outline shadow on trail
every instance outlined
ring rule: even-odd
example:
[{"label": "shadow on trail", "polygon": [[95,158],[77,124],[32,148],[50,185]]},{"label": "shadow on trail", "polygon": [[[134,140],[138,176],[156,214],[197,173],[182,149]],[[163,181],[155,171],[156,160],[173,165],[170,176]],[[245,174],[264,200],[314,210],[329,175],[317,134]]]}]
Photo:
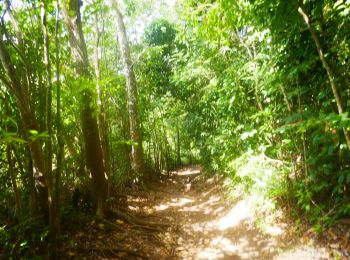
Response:
[{"label": "shadow on trail", "polygon": [[122,195],[124,204],[117,200],[110,206],[133,217],[132,223],[114,214],[109,216],[102,222],[85,214],[81,214],[69,219],[70,225],[66,227],[64,236],[66,241],[60,253],[63,259],[157,259],[283,259],[330,259],[322,257],[322,253],[314,247],[300,246],[293,242],[293,234],[289,235],[285,228],[287,224],[280,223],[263,232],[256,227],[256,218],[253,213],[255,208],[249,199],[238,198],[227,200],[228,183],[217,175],[211,178],[201,173],[201,168],[195,166],[172,172],[160,182],[154,183],[146,190],[125,190]]},{"label": "shadow on trail", "polygon": [[263,234],[255,226],[252,212],[246,200],[238,200],[229,202],[225,199],[226,191],[224,179],[206,179],[202,176],[200,167],[191,167],[182,169],[171,173],[169,177],[163,184],[162,188],[163,192],[162,196],[151,205],[149,210],[155,215],[159,216],[174,224],[170,231],[166,233],[164,238],[170,246],[169,251],[171,257],[183,259],[270,259],[277,255],[278,242],[274,237]]}]

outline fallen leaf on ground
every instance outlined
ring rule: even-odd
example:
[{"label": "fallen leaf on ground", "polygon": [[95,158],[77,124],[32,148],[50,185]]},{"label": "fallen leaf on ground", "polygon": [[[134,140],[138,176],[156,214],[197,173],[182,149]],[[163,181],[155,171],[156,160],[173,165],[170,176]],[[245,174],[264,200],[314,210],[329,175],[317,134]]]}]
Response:
[{"label": "fallen leaf on ground", "polygon": [[118,219],[117,218],[116,223],[120,225],[124,224],[124,222],[122,220]]}]

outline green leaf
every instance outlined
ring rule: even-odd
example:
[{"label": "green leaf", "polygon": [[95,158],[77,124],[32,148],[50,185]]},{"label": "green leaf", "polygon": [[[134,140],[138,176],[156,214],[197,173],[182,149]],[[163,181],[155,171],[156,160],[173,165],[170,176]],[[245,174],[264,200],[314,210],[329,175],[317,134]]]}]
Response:
[{"label": "green leaf", "polygon": [[35,135],[39,134],[38,133],[38,131],[36,130],[29,130],[30,134]]},{"label": "green leaf", "polygon": [[338,180],[338,184],[343,184],[345,179],[345,174],[344,176],[343,174],[339,176]]}]

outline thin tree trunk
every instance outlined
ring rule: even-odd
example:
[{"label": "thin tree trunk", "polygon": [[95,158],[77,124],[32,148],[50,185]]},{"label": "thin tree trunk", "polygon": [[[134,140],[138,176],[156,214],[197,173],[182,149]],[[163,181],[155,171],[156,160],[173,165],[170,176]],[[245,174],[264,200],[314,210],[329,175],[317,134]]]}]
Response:
[{"label": "thin tree trunk", "polygon": [[29,194],[29,223],[32,224],[32,221],[37,217],[38,213],[38,207],[37,196],[35,188],[35,184],[33,168],[33,163],[31,154],[29,148],[26,148],[27,160],[28,158],[27,165],[28,176]]},{"label": "thin tree trunk", "polygon": [[57,136],[57,142],[58,146],[57,157],[57,165],[55,177],[54,190],[55,190],[56,204],[55,206],[57,211],[56,214],[58,221],[57,220],[58,235],[60,232],[60,189],[61,175],[63,164],[63,158],[64,144],[61,127],[62,127],[61,110],[61,105],[60,72],[60,68],[59,45],[58,39],[59,29],[59,7],[57,6],[56,14],[55,31],[55,46],[56,50],[55,54],[56,62],[56,105],[56,114]]},{"label": "thin tree trunk", "polygon": [[181,165],[181,158],[180,143],[180,133],[178,125],[176,128],[176,138],[177,142],[176,140],[177,149],[176,147],[177,153],[177,162],[178,166]]},{"label": "thin tree trunk", "polygon": [[52,173],[52,110],[52,88],[51,65],[49,43],[49,38],[47,30],[47,25],[46,4],[44,0],[41,4],[41,18],[42,30],[44,42],[44,62],[46,70],[47,87],[46,98],[46,129],[48,133],[49,137],[46,141],[46,170],[47,182],[49,198],[49,209],[50,243],[49,250],[52,257],[57,257],[57,238],[59,230],[59,222],[57,216],[56,199],[57,201],[54,183],[54,177]]},{"label": "thin tree trunk", "polygon": [[286,103],[287,108],[290,113],[292,113],[292,107],[288,99],[287,93],[283,85],[281,84],[280,83],[280,88],[284,98],[285,103]]},{"label": "thin tree trunk", "polygon": [[8,164],[8,171],[11,181],[12,186],[14,193],[15,198],[17,215],[19,226],[20,233],[20,237],[24,237],[23,215],[22,206],[20,195],[18,189],[16,178],[14,171],[14,164],[12,158],[11,146],[7,144],[6,153]]},{"label": "thin tree trunk", "polygon": [[[258,72],[258,66],[257,62],[255,62],[256,53],[255,48],[255,46],[253,46],[253,56],[252,54],[251,59],[254,63],[253,65],[254,71],[253,69],[254,84],[255,96],[258,107],[260,111],[264,111],[264,109],[263,105],[259,96],[259,78],[257,74]],[[248,46],[247,47],[249,50]]]},{"label": "thin tree trunk", "polygon": [[0,60],[9,80],[4,82],[4,83],[15,96],[22,120],[26,139],[28,141],[32,159],[33,161],[33,172],[36,190],[38,194],[40,209],[45,218],[48,217],[48,201],[47,186],[45,176],[45,168],[41,148],[41,144],[39,140],[29,140],[29,130],[40,131],[33,111],[30,105],[29,94],[26,90],[27,90],[21,83],[20,77],[23,70],[21,66],[15,66],[12,62],[8,51],[1,35],[0,38]]},{"label": "thin tree trunk", "polygon": [[[95,194],[94,195],[97,200],[97,208],[96,215],[101,218],[103,218],[103,210],[107,193],[107,181],[104,170],[103,161],[103,157],[99,135],[94,103],[96,104],[93,91],[85,86],[81,96],[82,109],[81,110],[82,128],[85,146],[85,155],[88,172],[92,177],[92,187]],[[69,41],[72,51],[72,53],[76,67],[76,72],[78,75],[80,80],[80,84],[87,84],[92,78],[89,68],[90,68],[88,57],[87,49],[82,29],[82,24],[80,10],[81,1],[77,0],[64,0],[62,12],[69,36]]]},{"label": "thin tree trunk", "polygon": [[[15,169],[15,163],[13,159],[12,152],[14,149],[12,144],[8,143],[6,146],[6,155],[8,166],[8,171],[9,177],[11,181],[12,186],[15,199],[15,203],[19,228],[19,235],[20,239],[22,239],[25,233],[23,222],[23,215],[22,204],[20,195],[17,184]],[[5,111],[4,111],[6,115],[9,115],[9,110],[8,103],[4,99],[5,105]],[[5,126],[5,130],[8,132],[10,131],[9,127]],[[19,163],[19,168],[21,168],[21,166]]]},{"label": "thin tree trunk", "polygon": [[10,3],[9,0],[4,0],[4,7],[7,12],[9,16],[14,30],[16,34],[16,37],[18,41],[18,45],[19,45],[22,50],[24,45],[22,34],[20,30],[17,22],[13,15],[12,11],[10,7]]},{"label": "thin tree trunk", "polygon": [[[38,196],[35,193],[31,194],[31,217],[35,219],[37,212],[37,206],[40,206],[40,211],[46,218],[48,215],[48,206],[47,187],[44,172],[45,168],[42,154],[40,140],[35,140],[33,141],[29,140],[29,130],[34,130],[39,131],[39,127],[33,110],[31,104],[31,85],[31,81],[29,69],[25,59],[25,48],[22,34],[20,30],[17,22],[11,10],[9,0],[4,0],[4,7],[9,15],[11,23],[15,31],[18,44],[17,46],[12,44],[19,56],[21,63],[16,66],[13,64],[9,53],[6,47],[3,39],[3,35],[0,36],[0,59],[4,69],[9,79],[9,81],[4,82],[4,79],[2,79],[5,85],[14,93],[21,116],[22,121],[25,132],[25,137],[29,143],[29,157],[30,167],[34,167],[29,172],[30,174],[29,179],[31,187],[31,193],[34,188]],[[39,200],[39,205],[37,205],[36,201],[37,197]],[[2,34],[7,30],[3,27]]]},{"label": "thin tree trunk", "polygon": [[[304,9],[304,6],[300,5],[298,9],[298,11],[303,18],[311,34],[312,38],[315,43],[321,62],[327,73],[332,91],[335,99],[339,115],[343,114],[343,109],[338,91],[336,86],[335,77],[332,69],[324,56],[324,53],[318,36],[310,21],[309,15],[308,15]],[[349,151],[350,151],[350,136],[348,130],[344,126],[343,131]]]},{"label": "thin tree trunk", "polygon": [[[302,136],[303,154],[303,160],[304,176],[306,177],[308,176],[308,172],[307,155],[306,138],[306,136],[305,131]],[[302,113],[302,108],[301,95],[299,83],[299,79],[297,80],[298,94],[298,111],[301,115]],[[292,112],[291,110],[290,112]]]},{"label": "thin tree trunk", "polygon": [[166,164],[166,169],[168,175],[170,171],[170,152],[169,145],[166,134],[166,130],[165,127],[163,127],[164,135],[165,150]]},{"label": "thin tree trunk", "polygon": [[[21,86],[26,93],[29,97],[29,102],[31,97],[29,96],[31,93],[31,74],[30,69],[26,61],[25,56],[25,45],[23,40],[23,36],[16,19],[15,18],[13,14],[11,9],[9,0],[4,0],[4,7],[8,14],[10,18],[11,23],[16,35],[17,42],[18,42],[17,46],[13,44],[13,46],[18,54],[21,61],[25,68],[21,71],[25,71],[25,76],[22,77],[26,80],[24,80],[24,84]],[[40,79],[39,77],[39,81],[40,83]]]},{"label": "thin tree trunk", "polygon": [[8,165],[8,172],[11,182],[14,194],[15,200],[15,205],[16,207],[19,230],[19,234],[16,243],[13,244],[12,255],[17,254],[19,254],[19,246],[20,240],[21,242],[24,236],[25,232],[25,231],[23,223],[23,214],[21,201],[19,192],[17,184],[16,177],[14,171],[14,164],[12,158],[12,149],[10,144],[8,144],[6,148],[6,154]]},{"label": "thin tree trunk", "polygon": [[[112,180],[111,179],[109,168],[109,155],[107,130],[108,128],[105,109],[104,105],[105,101],[101,89],[100,83],[101,75],[99,53],[99,49],[100,37],[101,33],[99,29],[99,25],[98,12],[95,15],[95,38],[94,53],[95,65],[96,85],[98,104],[99,134],[102,146],[102,150],[103,156],[104,167],[108,180]],[[108,193],[109,195],[111,181],[108,181]]]},{"label": "thin tree trunk", "polygon": [[253,45],[253,53],[250,49],[250,48],[246,42],[244,42],[244,41],[240,35],[239,31],[236,27],[236,37],[247,51],[248,56],[251,62],[253,62],[253,66],[254,68],[253,72],[254,84],[254,93],[256,102],[260,111],[264,111],[264,109],[261,101],[259,95],[259,80],[257,75],[258,67],[255,61],[256,54],[255,52],[255,48]]},{"label": "thin tree trunk", "polygon": [[130,130],[130,135],[132,143],[131,156],[131,161],[132,169],[135,175],[134,177],[138,177],[144,175],[144,162],[143,158],[142,137],[140,131],[140,127],[138,117],[137,91],[137,87],[135,75],[133,70],[133,66],[131,61],[129,47],[126,32],[125,26],[123,21],[123,17],[115,1],[114,2],[114,7],[115,11],[117,32],[119,45],[124,64],[126,74],[127,86],[127,91],[128,107]]}]

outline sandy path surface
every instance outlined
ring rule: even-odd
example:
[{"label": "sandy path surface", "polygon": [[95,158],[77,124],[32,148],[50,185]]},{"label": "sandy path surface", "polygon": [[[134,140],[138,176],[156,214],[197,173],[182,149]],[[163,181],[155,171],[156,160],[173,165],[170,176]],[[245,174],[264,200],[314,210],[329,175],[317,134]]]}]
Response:
[{"label": "sandy path surface", "polygon": [[168,255],[159,258],[178,259],[328,259],[324,250],[307,246],[293,245],[293,239],[284,234],[283,224],[279,223],[263,232],[256,227],[254,214],[248,199],[227,200],[227,184],[223,179],[203,178],[200,166],[189,167],[171,173],[164,183],[154,188],[151,203],[143,208],[155,219],[163,219],[172,224],[171,228],[166,232],[161,237],[167,249]]},{"label": "sandy path surface", "polygon": [[239,197],[228,199],[228,182],[223,178],[205,176],[198,165],[172,172],[167,176],[163,176],[163,181],[154,183],[145,190],[130,190],[121,194],[121,198],[125,198],[125,203],[115,202],[115,208],[125,205],[119,209],[145,222],[139,225],[131,224],[111,216],[107,216],[109,222],[100,222],[93,219],[84,213],[75,218],[69,220],[69,229],[65,235],[65,246],[61,248],[62,259],[124,259],[129,260],[152,259],[191,259],[195,260],[220,259],[285,259],[296,260],[319,259],[331,259],[324,248],[320,248],[306,240],[296,237],[292,227],[281,220],[265,225],[263,229],[257,228],[257,219],[254,213],[258,206],[253,197],[243,198]]}]

